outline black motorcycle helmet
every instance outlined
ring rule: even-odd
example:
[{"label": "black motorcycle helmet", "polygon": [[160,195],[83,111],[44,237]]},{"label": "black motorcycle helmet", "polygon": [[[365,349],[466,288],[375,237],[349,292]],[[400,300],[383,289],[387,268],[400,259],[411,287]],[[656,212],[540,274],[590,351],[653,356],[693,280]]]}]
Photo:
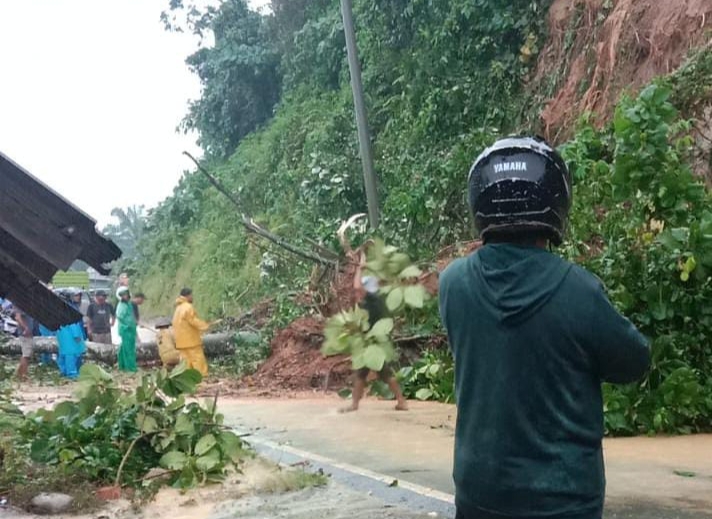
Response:
[{"label": "black motorcycle helmet", "polygon": [[519,235],[538,234],[549,239],[555,245],[559,245],[563,239],[572,198],[570,173],[561,156],[541,138],[523,137],[511,137],[497,141],[477,158],[469,173],[469,200],[476,227],[485,242],[497,234]]}]

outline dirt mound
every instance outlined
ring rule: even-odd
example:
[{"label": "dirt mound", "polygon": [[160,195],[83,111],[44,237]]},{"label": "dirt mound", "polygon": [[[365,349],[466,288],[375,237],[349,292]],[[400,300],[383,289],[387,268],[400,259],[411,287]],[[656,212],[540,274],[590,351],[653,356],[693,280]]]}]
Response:
[{"label": "dirt mound", "polygon": [[596,123],[604,123],[613,113],[612,108],[624,90],[634,91],[657,76],[669,73],[679,67],[691,48],[697,47],[706,41],[712,22],[712,2],[708,0],[680,0],[673,2],[662,2],[658,0],[554,0],[549,12],[549,40],[539,57],[537,68],[531,87],[550,98],[541,115],[545,136],[556,143],[570,136],[579,117],[586,112],[592,113]]},{"label": "dirt mound", "polygon": [[311,389],[327,390],[342,386],[350,373],[350,359],[342,356],[324,357],[320,350],[323,339],[324,319],[318,316],[305,316],[296,320],[277,333],[271,343],[272,349],[271,355],[247,383],[263,388],[298,390]]},{"label": "dirt mound", "polygon": [[357,304],[356,297],[356,293],[354,289],[354,277],[356,273],[357,266],[353,263],[349,263],[335,273],[329,288],[329,295],[327,304],[323,308],[325,315],[332,315],[341,311],[352,308]]}]

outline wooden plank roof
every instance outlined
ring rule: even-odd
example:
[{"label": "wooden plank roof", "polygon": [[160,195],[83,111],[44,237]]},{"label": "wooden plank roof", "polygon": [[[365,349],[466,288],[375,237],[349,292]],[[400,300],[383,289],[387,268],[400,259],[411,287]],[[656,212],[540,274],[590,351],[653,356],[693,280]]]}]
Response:
[{"label": "wooden plank roof", "polygon": [[8,298],[23,310],[51,329],[76,321],[78,314],[44,286],[58,270],[67,270],[76,259],[82,260],[102,274],[109,274],[109,264],[121,256],[121,251],[113,242],[100,235],[96,230],[96,222],[85,213],[47,186],[0,151],[0,296]]}]

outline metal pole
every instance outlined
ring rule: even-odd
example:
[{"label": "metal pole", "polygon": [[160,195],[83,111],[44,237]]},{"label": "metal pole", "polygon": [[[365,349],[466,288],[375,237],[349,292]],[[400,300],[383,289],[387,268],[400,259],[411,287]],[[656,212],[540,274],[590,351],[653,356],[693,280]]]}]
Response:
[{"label": "metal pole", "polygon": [[341,0],[341,6],[353,95],[360,150],[368,208],[369,219],[372,230],[379,226],[379,209],[377,185],[369,129],[367,119],[367,114],[364,100],[360,66],[356,41],[353,17],[351,0]]}]

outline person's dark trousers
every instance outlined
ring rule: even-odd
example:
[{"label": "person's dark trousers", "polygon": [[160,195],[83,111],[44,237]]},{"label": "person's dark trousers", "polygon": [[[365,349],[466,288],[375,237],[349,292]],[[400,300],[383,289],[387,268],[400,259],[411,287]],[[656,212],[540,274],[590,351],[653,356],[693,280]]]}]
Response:
[{"label": "person's dark trousers", "polygon": [[589,511],[578,514],[562,516],[550,516],[544,517],[540,516],[536,517],[529,517],[519,516],[515,517],[489,513],[480,510],[473,515],[467,515],[458,507],[456,511],[455,519],[601,519],[602,515],[602,511],[600,509],[593,511]]}]

